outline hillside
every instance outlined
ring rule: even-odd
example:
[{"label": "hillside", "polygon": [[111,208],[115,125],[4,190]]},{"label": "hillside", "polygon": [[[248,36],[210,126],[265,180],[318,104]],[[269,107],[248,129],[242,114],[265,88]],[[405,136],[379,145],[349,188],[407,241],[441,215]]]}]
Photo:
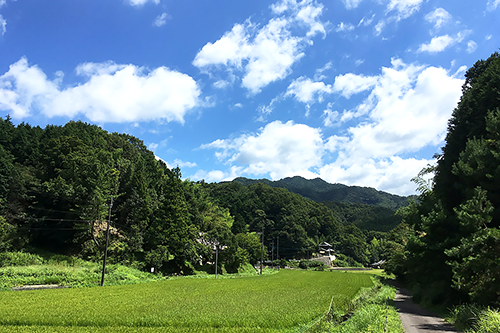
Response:
[{"label": "hillside", "polygon": [[299,176],[285,178],[277,181],[272,181],[265,179],[254,180],[241,177],[235,178],[232,182],[237,182],[246,186],[253,183],[263,183],[273,187],[285,188],[294,193],[296,193],[317,202],[326,202],[330,201],[351,204],[363,204],[382,207],[390,209],[394,211],[408,204],[408,197],[400,196],[377,190],[369,187],[351,186],[340,184],[331,184],[319,178],[309,180]]}]

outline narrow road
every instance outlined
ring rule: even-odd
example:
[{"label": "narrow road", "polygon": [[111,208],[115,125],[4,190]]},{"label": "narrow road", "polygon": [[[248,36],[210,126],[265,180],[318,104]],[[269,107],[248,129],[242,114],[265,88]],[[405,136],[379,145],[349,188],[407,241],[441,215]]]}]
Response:
[{"label": "narrow road", "polygon": [[410,293],[407,289],[403,288],[396,284],[394,284],[397,289],[397,292],[395,298],[395,305],[398,310],[405,332],[406,333],[441,333],[460,332],[441,318],[430,312],[421,308],[412,301]]}]

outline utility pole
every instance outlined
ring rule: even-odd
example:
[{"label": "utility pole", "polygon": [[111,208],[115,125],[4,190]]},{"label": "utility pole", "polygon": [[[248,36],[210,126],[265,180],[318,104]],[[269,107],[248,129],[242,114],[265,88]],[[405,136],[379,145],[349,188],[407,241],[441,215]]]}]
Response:
[{"label": "utility pole", "polygon": [[263,267],[263,250],[264,244],[263,246],[264,236],[264,227],[262,228],[261,245],[261,260],[260,271],[260,275],[262,275]]},{"label": "utility pole", "polygon": [[277,251],[276,255],[278,263],[278,270],[280,269],[279,254],[279,234],[277,237],[277,249],[276,253]]},{"label": "utility pole", "polygon": [[215,279],[217,279],[217,275],[218,261],[218,245],[219,245],[217,241],[216,246],[216,253],[215,268]]},{"label": "utility pole", "polygon": [[106,265],[107,255],[109,240],[109,231],[110,225],[111,211],[113,203],[113,197],[111,197],[111,199],[109,207],[109,213],[106,230],[106,243],[104,255],[103,264],[102,275],[101,282],[101,286],[103,286],[104,282],[105,275],[105,271]]},{"label": "utility pole", "polygon": [[271,257],[272,267],[274,270],[274,238],[272,242]]}]

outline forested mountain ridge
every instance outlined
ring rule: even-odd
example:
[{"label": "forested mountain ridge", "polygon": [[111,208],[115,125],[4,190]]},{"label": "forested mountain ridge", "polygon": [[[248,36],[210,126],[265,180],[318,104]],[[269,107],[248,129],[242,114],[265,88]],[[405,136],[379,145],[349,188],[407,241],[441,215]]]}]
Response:
[{"label": "forested mountain ridge", "polygon": [[247,185],[258,182],[266,184],[273,187],[279,187],[288,189],[290,191],[301,195],[317,202],[325,202],[330,201],[351,204],[365,204],[387,208],[395,211],[400,208],[408,205],[408,197],[396,195],[374,189],[369,187],[351,186],[340,184],[331,184],[319,178],[309,180],[299,176],[294,176],[275,181],[271,181],[266,179],[261,179],[255,180],[242,177],[236,178],[232,181]]}]

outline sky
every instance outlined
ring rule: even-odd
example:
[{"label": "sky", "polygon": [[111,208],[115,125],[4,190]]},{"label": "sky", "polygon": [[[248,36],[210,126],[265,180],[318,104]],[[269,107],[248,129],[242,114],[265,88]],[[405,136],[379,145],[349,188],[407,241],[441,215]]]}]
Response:
[{"label": "sky", "polygon": [[10,116],[14,124],[27,123],[33,126],[62,125],[74,119],[98,125],[109,132],[127,133],[136,137],[171,167],[180,166],[184,180],[215,182],[231,180],[237,177],[279,179],[298,175],[310,179],[319,177],[331,183],[366,186],[398,195],[415,194],[416,185],[410,181],[424,167],[435,162],[433,155],[441,152],[449,119],[460,98],[465,73],[476,61],[487,58],[500,48],[500,0],[281,0],[277,1],[181,0],[0,0],[0,117]]}]

